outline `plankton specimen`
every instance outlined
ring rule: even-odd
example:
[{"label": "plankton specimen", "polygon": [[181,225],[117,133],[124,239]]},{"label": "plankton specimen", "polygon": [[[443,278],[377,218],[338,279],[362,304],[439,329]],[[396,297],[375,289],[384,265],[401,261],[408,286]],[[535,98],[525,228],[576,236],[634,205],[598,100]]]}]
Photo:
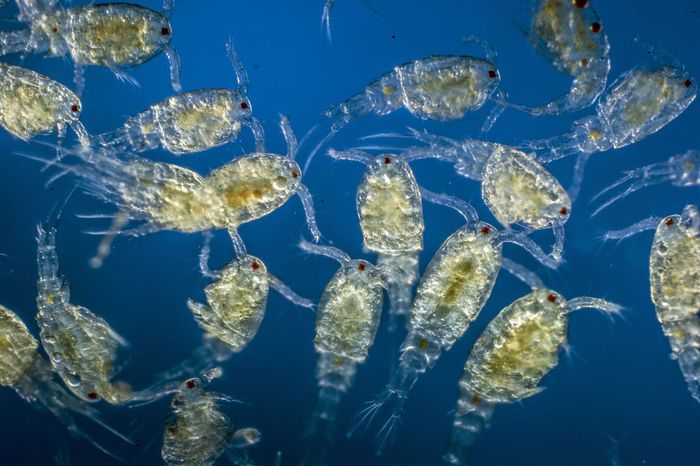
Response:
[{"label": "plankton specimen", "polygon": [[[359,364],[364,363],[375,337],[380,322],[383,300],[383,268],[361,260],[352,260],[345,252],[330,246],[316,245],[303,241],[299,245],[304,251],[328,257],[339,262],[340,268],[327,284],[320,300],[316,325],[315,348],[319,356],[316,373],[320,390],[319,395],[307,435],[319,435],[322,439],[313,443],[313,448],[318,448],[316,461],[320,464],[326,464],[326,451],[332,439],[335,424],[337,407],[343,394],[349,389]],[[310,452],[307,456],[307,461],[311,461]]]},{"label": "plankton specimen", "polygon": [[[331,41],[330,16],[336,0],[326,0],[323,11],[322,18],[322,27],[324,28],[329,42]],[[366,8],[367,8],[375,14],[381,17],[379,13],[371,3],[367,0],[362,0],[362,2]]]},{"label": "plankton specimen", "polygon": [[694,399],[700,403],[700,319],[697,312],[700,307],[700,213],[695,205],[687,205],[680,215],[672,215],[665,218],[650,217],[622,230],[607,232],[604,238],[621,240],[647,230],[656,229],[650,255],[650,275],[651,295],[662,330],[670,342],[673,359],[677,360],[689,390]]},{"label": "plankton specimen", "polygon": [[385,264],[395,272],[386,276],[387,288],[390,300],[390,314],[393,318],[407,315],[412,297],[412,289],[418,278],[418,256],[423,247],[423,237],[424,225],[420,190],[410,167],[406,161],[389,154],[374,156],[357,150],[335,151],[331,149],[328,153],[333,158],[360,162],[366,165],[367,169],[358,188],[356,197],[357,211],[366,249],[378,254],[378,264]]},{"label": "plankton specimen", "polygon": [[592,198],[594,200],[609,192],[615,193],[618,188],[625,188],[602,203],[592,214],[593,217],[609,206],[641,188],[667,182],[671,182],[674,186],[685,187],[700,185],[700,150],[689,150],[683,153],[672,156],[666,161],[653,164],[627,171],[624,176]]},{"label": "plankton specimen", "polygon": [[[325,121],[330,124],[330,130],[321,140],[311,152],[304,166],[305,171],[320,148],[351,121],[372,113],[382,116],[399,109],[404,108],[417,118],[424,120],[450,121],[462,118],[466,113],[480,109],[490,97],[499,93],[500,77],[492,58],[477,58],[470,56],[432,56],[400,65],[370,84],[361,92],[326,111],[321,122],[313,127],[305,136],[301,144]],[[500,104],[484,125],[483,130],[488,130],[504,107]]]},{"label": "plankton specimen", "polygon": [[409,316],[409,330],[401,348],[399,363],[393,377],[379,397],[360,413],[359,421],[350,434],[366,422],[371,423],[378,410],[389,401],[393,403],[390,418],[380,429],[379,453],[399,419],[408,395],[420,376],[435,364],[442,352],[448,350],[462,336],[488,300],[499,270],[503,267],[532,288],[543,287],[541,279],[521,265],[502,257],[502,245],[506,242],[517,243],[549,268],[557,268],[557,263],[548,256],[527,236],[510,231],[499,232],[493,226],[479,221],[473,208],[462,200],[441,194],[430,193],[424,190],[424,199],[455,209],[465,217],[468,223],[447,238],[428,265],[419,283]]},{"label": "plankton specimen", "polygon": [[517,108],[537,116],[550,114],[554,115],[573,112],[592,105],[605,88],[610,67],[608,40],[599,17],[588,0],[579,1],[563,0],[537,0],[538,7],[532,17],[530,30],[521,25],[517,25],[544,58],[551,62],[560,72],[574,78],[571,89],[567,94],[556,99],[545,105],[532,108],[514,105]]},{"label": "plankton specimen", "polygon": [[576,199],[582,183],[585,164],[592,153],[605,151],[613,148],[617,149],[636,142],[658,131],[682,113],[693,101],[697,94],[697,86],[692,80],[688,72],[679,64],[664,64],[651,68],[635,68],[626,72],[611,85],[596,106],[596,114],[579,119],[574,124],[571,132],[545,139],[526,143],[527,147],[545,151],[537,157],[541,163],[548,163],[577,153],[577,159],[569,194],[572,199]]},{"label": "plankton specimen", "polygon": [[566,301],[560,294],[548,289],[535,289],[529,294],[517,300],[505,308],[491,321],[472,348],[459,383],[460,392],[449,445],[443,458],[446,464],[459,465],[466,464],[466,456],[478,433],[486,426],[496,404],[517,402],[541,392],[544,388],[539,386],[541,379],[558,364],[558,351],[567,345],[568,315],[572,312],[585,308],[596,308],[608,313],[619,313],[621,308],[617,305],[598,298],[582,297]]},{"label": "plankton specimen", "polygon": [[50,1],[35,1],[23,0],[18,2],[21,20],[29,23],[29,29],[0,32],[0,55],[15,53],[46,53],[52,56],[70,56],[74,64],[77,95],[81,94],[84,87],[83,66],[88,65],[107,66],[119,79],[135,82],[123,69],[142,64],[162,52],[166,55],[170,63],[170,76],[173,89],[177,92],[181,91],[178,56],[171,44],[172,30],[168,17],[173,5],[173,0],[164,0],[162,13],[137,5],[126,3],[107,3],[63,8]]},{"label": "plankton specimen", "polygon": [[232,402],[230,398],[217,393],[204,391],[202,385],[208,383],[211,379],[220,375],[220,371],[211,371],[202,380],[195,378],[189,379],[181,383],[173,397],[170,407],[171,412],[165,426],[161,457],[169,465],[195,465],[209,466],[214,464],[221,455],[226,454],[234,464],[240,464],[241,459],[246,456],[245,449],[258,443],[262,434],[255,428],[243,428],[235,430],[228,416],[219,409],[220,401]]},{"label": "plankton specimen", "polygon": [[161,147],[176,155],[199,152],[231,142],[237,138],[243,125],[250,127],[256,140],[256,151],[264,152],[264,132],[262,126],[252,115],[252,108],[247,96],[249,83],[247,74],[233,47],[233,43],[229,41],[226,46],[228,56],[236,75],[238,86],[237,90],[220,88],[204,89],[175,95],[128,119],[123,126],[113,131],[96,136],[99,144],[121,151],[140,152]]},{"label": "plankton specimen", "polygon": [[94,408],[69,394],[56,380],[51,366],[38,352],[39,343],[31,334],[22,320],[13,312],[0,304],[0,386],[12,387],[21,398],[38,408],[45,408],[60,420],[73,435],[88,441],[101,451],[116,458],[113,454],[91,438],[78,427],[74,416],[79,415],[91,420],[126,442],[132,444],[130,440],[103,422]]},{"label": "plankton specimen", "polygon": [[67,127],[72,127],[82,145],[89,145],[89,135],[79,119],[82,106],[79,98],[66,87],[42,74],[17,66],[0,63],[0,125],[12,135],[24,141],[30,140],[38,135],[56,132],[58,136],[58,146],[60,147],[65,136]]}]

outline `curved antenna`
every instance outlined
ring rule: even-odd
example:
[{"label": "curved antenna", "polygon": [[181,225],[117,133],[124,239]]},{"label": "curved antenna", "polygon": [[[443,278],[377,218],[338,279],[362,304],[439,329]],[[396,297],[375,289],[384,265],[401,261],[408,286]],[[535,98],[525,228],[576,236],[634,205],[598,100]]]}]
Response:
[{"label": "curved antenna", "polygon": [[366,152],[356,149],[350,149],[341,151],[337,151],[331,148],[327,152],[329,156],[335,159],[353,161],[357,162],[362,163],[369,166],[376,160],[376,157]]},{"label": "curved antenna", "polygon": [[636,234],[649,230],[656,230],[662,219],[661,217],[650,217],[640,221],[623,229],[610,231],[605,233],[602,238],[605,241],[613,239],[620,240],[628,238]]},{"label": "curved antenna", "polygon": [[562,260],[548,255],[529,237],[522,233],[509,230],[500,232],[499,240],[502,242],[508,242],[516,244],[524,249],[528,252],[539,262],[547,268],[555,270],[561,265]]},{"label": "curved antenna", "polygon": [[247,94],[249,85],[249,77],[242,63],[235,50],[233,39],[229,37],[226,43],[226,53],[236,76],[237,87],[243,94]]},{"label": "curved antenna", "polygon": [[276,291],[286,299],[296,306],[302,307],[313,310],[315,307],[315,303],[309,299],[302,297],[295,292],[279,278],[273,275],[268,273],[270,287]]},{"label": "curved antenna", "polygon": [[228,230],[230,236],[233,244],[234,250],[236,257],[243,257],[247,255],[247,249],[243,240],[238,232],[236,228],[229,227]]},{"label": "curved antenna", "polygon": [[495,63],[498,55],[496,50],[490,43],[490,42],[483,38],[475,35],[469,35],[462,38],[461,42],[463,46],[472,45],[476,45],[482,49],[484,53],[485,58],[493,63]]},{"label": "curved antenna", "polygon": [[296,136],[292,128],[288,118],[284,115],[280,113],[280,126],[286,143],[287,149],[287,158],[293,160],[296,158],[298,146]]},{"label": "curved antenna", "polygon": [[321,255],[336,260],[339,264],[344,265],[348,263],[352,260],[348,254],[339,249],[329,245],[320,245],[311,243],[303,239],[301,239],[298,245],[303,251],[317,255]]},{"label": "curved antenna", "polygon": [[199,256],[199,265],[200,271],[204,277],[215,279],[219,276],[217,273],[211,271],[208,264],[208,261],[210,257],[211,247],[210,248],[211,241],[213,234],[208,230],[202,233],[204,240]]},{"label": "curved antenna", "polygon": [[330,14],[331,10],[334,6],[335,0],[327,0],[324,6],[321,22],[323,28],[325,29],[328,40],[330,42],[332,41],[330,25]]},{"label": "curved antenna", "polygon": [[[171,84],[174,91],[178,93],[182,92],[182,87],[180,77],[180,61],[179,56],[177,52],[173,46],[169,46],[164,49],[164,52],[169,62],[169,67],[171,80]],[[116,77],[124,76],[124,73],[119,73]]]},{"label": "curved antenna", "polygon": [[590,297],[579,297],[567,301],[567,312],[574,312],[586,308],[590,308],[597,309],[606,313],[613,314],[620,314],[624,308],[621,305],[607,301],[603,299]]},{"label": "curved antenna", "polygon": [[322,236],[315,219],[315,211],[312,196],[307,186],[302,183],[300,183],[297,188],[296,194],[300,197],[305,214],[305,218],[307,226],[315,241],[319,241]]},{"label": "curved antenna", "polygon": [[429,202],[453,209],[465,218],[466,224],[476,224],[479,220],[478,215],[475,209],[470,204],[463,200],[446,194],[435,193],[424,188],[420,187],[421,194],[424,199]]}]

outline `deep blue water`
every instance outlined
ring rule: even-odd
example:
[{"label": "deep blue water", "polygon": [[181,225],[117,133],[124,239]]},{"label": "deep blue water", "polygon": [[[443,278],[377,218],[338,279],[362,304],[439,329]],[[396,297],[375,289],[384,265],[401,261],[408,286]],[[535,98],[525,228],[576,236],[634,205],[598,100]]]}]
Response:
[{"label": "deep blue water", "polygon": [[[697,102],[663,130],[629,147],[592,156],[582,192],[566,228],[565,266],[555,273],[544,270],[517,248],[506,246],[506,254],[536,270],[549,286],[569,298],[584,295],[604,297],[626,306],[625,319],[612,322],[593,310],[574,314],[570,321],[571,353],[542,381],[547,390],[518,404],[498,406],[490,426],[476,442],[471,459],[474,464],[635,464],[658,465],[700,464],[700,407],[689,394],[658,323],[649,295],[648,262],[651,231],[616,245],[604,245],[599,238],[606,230],[622,228],[650,215],[678,214],[687,203],[697,202],[697,188],[654,187],[639,192],[591,220],[588,199],[627,170],[697,147],[700,112]],[[482,36],[496,48],[502,83],[514,102],[539,105],[566,91],[571,81],[538,55],[512,22],[528,22],[528,1],[489,2],[446,0],[431,2],[375,1],[383,20],[355,0],[338,0],[332,20],[333,41],[330,45],[320,29],[321,1],[275,1],[261,2],[180,1],[172,16],[173,42],[181,57],[183,90],[236,85],[223,49],[230,35],[251,78],[250,102],[266,130],[268,148],[283,154],[285,145],[278,129],[279,113],[287,115],[298,135],[303,135],[327,107],[346,99],[397,64],[434,54],[480,54],[478,48],[462,46],[465,35]],[[105,222],[76,218],[77,213],[111,213],[114,209],[78,192],[67,206],[57,240],[62,272],[70,282],[73,301],[101,315],[130,342],[119,377],[138,388],[148,385],[151,375],[182,360],[199,344],[201,333],[185,303],[191,297],[201,301],[207,283],[196,268],[202,236],[165,232],[137,238],[119,238],[103,268],[94,271],[87,265],[100,239],[82,232],[107,227]],[[277,451],[282,451],[282,465],[298,464],[303,453],[302,435],[316,397],[313,313],[296,308],[271,291],[265,321],[253,342],[224,365],[225,374],[210,387],[245,402],[225,407],[238,426],[256,426],[264,436],[252,455],[262,464],[271,464]],[[447,442],[463,364],[475,339],[500,309],[528,292],[527,286],[502,273],[485,308],[464,337],[416,384],[395,441],[382,458],[376,458],[370,436],[343,438],[353,415],[387,383],[398,343],[381,327],[367,362],[361,368],[339,411],[339,434],[331,453],[334,464],[436,464]],[[37,163],[14,155],[15,151],[51,155],[47,148],[20,142],[0,130],[0,253],[0,302],[17,312],[35,334],[36,226],[71,189],[76,180],[69,176],[45,189],[48,176]],[[611,43],[612,77],[648,60],[646,49],[634,43],[637,36],[671,50],[695,77],[700,77],[700,18],[695,1],[664,1],[595,2]],[[72,439],[56,418],[33,409],[8,388],[0,390],[0,465],[48,465],[59,450],[67,451],[74,465],[118,464],[84,442]],[[295,246],[305,229],[300,201],[294,197],[279,210],[239,229],[250,251],[301,295],[317,299],[337,266],[330,260],[305,255]],[[106,69],[88,68],[82,120],[92,135],[118,127],[125,118],[172,94],[165,57],[160,56],[131,71],[141,87],[120,83]],[[355,189],[365,167],[318,156],[304,180],[314,195],[320,229],[331,242],[354,257],[365,257],[355,209]],[[95,431],[95,435],[131,464],[160,464],[160,442],[169,403],[165,400],[140,408],[101,407],[110,423],[133,436],[140,448],[124,446]],[[357,145],[357,138],[371,133],[401,131],[408,125],[452,137],[476,136],[491,107],[486,107],[452,123],[422,122],[402,110],[383,118],[369,116],[352,124],[330,144],[337,149]],[[508,144],[559,133],[590,109],[569,116],[536,118],[507,110],[487,137]],[[424,160],[413,165],[420,185],[471,201],[486,221],[496,222],[480,199],[478,183],[456,176],[448,164]],[[247,131],[240,143],[180,158],[161,151],[147,152],[146,157],[179,163],[204,173],[253,148]],[[457,214],[425,203],[425,247],[420,260],[423,268],[446,237],[464,223]],[[72,86],[72,66],[61,58],[7,58]],[[234,255],[225,232],[215,233],[211,267],[222,268]],[[574,160],[563,159],[549,168],[567,186]],[[552,243],[550,233],[534,235],[544,247]],[[142,4],[158,10],[159,2],[143,0]]]}]

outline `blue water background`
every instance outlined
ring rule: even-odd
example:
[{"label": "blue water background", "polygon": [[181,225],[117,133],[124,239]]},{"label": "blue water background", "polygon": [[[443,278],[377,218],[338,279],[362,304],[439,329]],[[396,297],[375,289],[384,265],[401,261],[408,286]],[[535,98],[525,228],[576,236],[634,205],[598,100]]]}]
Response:
[{"label": "blue water background", "polygon": [[[584,295],[603,297],[626,305],[625,319],[612,322],[594,310],[577,313],[570,318],[570,352],[544,380],[545,391],[518,404],[498,406],[489,429],[478,438],[471,458],[474,464],[620,464],[674,465],[699,463],[700,406],[691,398],[658,323],[649,296],[648,263],[651,231],[617,245],[603,245],[599,238],[607,230],[621,228],[648,216],[678,213],[688,203],[697,202],[697,188],[655,187],[636,194],[591,220],[588,199],[627,170],[697,147],[700,109],[696,103],[663,130],[630,147],[592,156],[582,193],[566,229],[566,264],[557,273],[545,271],[518,248],[506,246],[506,254],[538,271],[548,285],[569,298]],[[434,54],[482,54],[477,47],[461,45],[462,36],[473,34],[485,38],[496,48],[503,86],[514,102],[539,105],[565,92],[571,83],[538,54],[512,24],[529,20],[528,1],[453,1],[418,2],[375,0],[383,20],[355,0],[338,0],[332,21],[333,41],[330,45],[320,31],[321,1],[179,1],[172,16],[174,43],[181,57],[184,90],[236,85],[223,47],[230,35],[251,78],[250,97],[255,115],[264,123],[269,150],[285,153],[277,116],[286,113],[299,136],[309,129],[326,107],[346,99],[397,64]],[[76,213],[114,213],[114,208],[77,192],[65,210],[57,242],[62,272],[70,282],[73,301],[101,315],[130,342],[119,379],[142,389],[155,373],[183,360],[200,342],[201,333],[185,304],[188,297],[202,301],[206,280],[196,268],[202,235],[164,232],[138,238],[119,238],[103,268],[94,271],[87,264],[100,239],[83,232],[108,227],[106,221],[78,219]],[[263,432],[263,441],[254,451],[254,459],[269,465],[280,450],[284,466],[300,463],[304,447],[302,436],[316,397],[314,337],[314,315],[271,292],[264,323],[251,345],[224,365],[225,375],[210,387],[245,402],[225,407],[238,426],[255,426]],[[409,400],[396,440],[383,458],[375,458],[371,435],[343,438],[353,415],[387,383],[398,343],[383,328],[339,411],[339,434],[331,454],[334,464],[435,464],[446,444],[463,364],[475,339],[498,311],[529,290],[507,274],[500,275],[487,306],[465,335],[418,383]],[[70,176],[44,188],[52,171],[42,173],[38,163],[16,156],[15,152],[50,156],[48,148],[16,141],[0,131],[0,253],[0,302],[19,313],[35,335],[36,226],[76,183]],[[647,50],[633,42],[637,36],[670,49],[695,77],[700,77],[700,18],[695,1],[595,1],[611,44],[612,80],[636,64],[648,63]],[[84,442],[73,440],[55,417],[33,409],[8,388],[0,392],[0,465],[47,465],[63,449],[75,465],[117,464]],[[300,253],[295,243],[306,233],[300,201],[294,197],[279,210],[239,229],[250,250],[299,294],[317,299],[337,266],[333,261]],[[87,69],[82,119],[91,135],[118,127],[125,118],[172,94],[165,57],[160,56],[129,72],[140,81],[140,88],[119,82],[106,69]],[[303,179],[313,193],[319,226],[327,238],[354,257],[375,258],[364,253],[355,208],[355,190],[365,167],[320,156]],[[100,407],[111,424],[134,437],[141,448],[126,447],[88,424],[87,429],[132,464],[160,464],[160,442],[169,403],[165,400],[140,408]],[[401,131],[408,125],[455,138],[477,135],[491,105],[454,123],[422,122],[401,111],[383,118],[370,116],[348,126],[330,145],[336,149],[358,145],[358,137],[378,132]],[[506,144],[564,132],[575,118],[591,113],[590,109],[571,116],[534,118],[507,110],[487,137]],[[420,185],[472,201],[485,221],[496,223],[480,199],[478,182],[458,178],[448,164],[423,160],[413,165]],[[241,143],[178,158],[162,151],[149,152],[146,157],[186,165],[204,174],[252,148],[252,139],[246,130]],[[422,269],[446,237],[463,224],[461,218],[447,209],[426,204]],[[64,59],[34,56],[8,59],[72,86],[72,65]],[[221,268],[234,256],[225,232],[215,233],[211,267]],[[551,163],[551,171],[567,186],[574,160]],[[552,244],[550,233],[534,235],[545,248]],[[143,0],[142,5],[158,9],[159,2]]]}]

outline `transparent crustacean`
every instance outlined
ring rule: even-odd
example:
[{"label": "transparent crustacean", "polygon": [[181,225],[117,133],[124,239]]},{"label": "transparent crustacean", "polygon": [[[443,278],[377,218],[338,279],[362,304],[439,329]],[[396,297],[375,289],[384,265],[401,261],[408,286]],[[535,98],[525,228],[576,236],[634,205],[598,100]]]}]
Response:
[{"label": "transparent crustacean", "polygon": [[411,138],[427,144],[427,146],[404,149],[394,147],[366,146],[362,148],[383,150],[392,149],[401,150],[399,157],[408,162],[421,159],[432,158],[452,163],[458,174],[470,179],[481,181],[481,192],[483,200],[500,223],[508,230],[515,224],[523,226],[527,232],[544,229],[552,229],[555,239],[555,243],[551,255],[556,259],[561,259],[564,243],[564,226],[568,220],[571,210],[571,201],[568,194],[553,175],[537,162],[535,157],[510,146],[473,139],[457,140],[432,134],[410,128],[411,135],[391,134],[378,134],[364,138],[388,137]]},{"label": "transparent crustacean", "polygon": [[524,143],[527,147],[541,151],[537,161],[547,163],[572,155],[577,155],[577,159],[572,182],[569,193],[572,200],[577,197],[583,178],[585,164],[592,153],[621,148],[638,141],[658,131],[684,111],[693,101],[697,94],[697,86],[687,71],[679,64],[663,64],[650,68],[635,68],[626,72],[611,85],[596,105],[596,114],[582,118],[574,122],[571,132],[545,139]]},{"label": "transparent crustacean", "polygon": [[383,277],[390,274],[387,268],[373,265],[363,260],[352,260],[345,252],[330,246],[315,245],[301,240],[300,247],[306,252],[326,256],[339,262],[340,268],[326,285],[319,303],[316,325],[315,349],[319,356],[316,373],[320,389],[318,399],[306,434],[314,439],[304,464],[327,464],[325,456],[333,437],[337,408],[342,396],[350,387],[358,366],[364,362],[373,343],[380,321],[383,302]]},{"label": "transparent crustacean", "polygon": [[65,136],[67,127],[71,127],[75,132],[82,145],[89,145],[89,135],[79,119],[82,108],[80,100],[73,92],[66,87],[42,74],[17,66],[0,63],[0,125],[12,135],[24,141],[32,139],[38,135],[57,132],[58,136],[58,146],[60,147]]},{"label": "transparent crustacean", "polygon": [[700,318],[697,313],[700,305],[700,213],[695,205],[687,205],[681,215],[672,215],[664,218],[650,217],[622,230],[607,232],[604,237],[606,240],[615,239],[620,240],[644,231],[656,229],[650,255],[650,273],[651,299],[655,306],[658,320],[671,346],[673,359],[677,360],[689,390],[694,399],[700,403]]},{"label": "transparent crustacean", "polygon": [[522,25],[516,24],[543,57],[549,61],[562,73],[574,78],[570,92],[542,106],[535,107],[513,106],[534,115],[559,114],[573,112],[592,105],[605,89],[610,68],[609,51],[610,47],[600,19],[588,0],[573,1],[569,0],[535,0],[537,7],[533,13],[530,29]]},{"label": "transparent crustacean", "polygon": [[232,398],[213,392],[206,392],[202,386],[221,374],[220,370],[211,370],[203,379],[191,378],[181,383],[175,393],[170,405],[170,415],[166,422],[161,453],[162,459],[169,465],[193,465],[212,466],[224,453],[234,465],[248,464],[246,448],[259,443],[262,434],[257,429],[248,427],[235,430],[228,416],[220,410],[219,402],[232,402]]},{"label": "transparent crustacean", "polygon": [[260,123],[252,115],[252,107],[247,96],[249,83],[248,76],[234,49],[233,44],[230,40],[226,46],[228,57],[235,71],[238,85],[238,89],[211,88],[178,94],[153,105],[146,110],[130,118],[118,129],[97,136],[97,143],[121,151],[140,152],[161,147],[174,154],[179,155],[199,152],[225,144],[237,139],[243,125],[248,126],[252,130],[256,143],[256,151],[264,153],[264,132]]},{"label": "transparent crustacean", "polygon": [[520,233],[509,231],[500,232],[490,225],[478,220],[476,213],[470,205],[459,199],[426,191],[423,196],[426,200],[455,209],[465,217],[467,223],[446,239],[429,264],[420,280],[410,312],[408,333],[402,345],[398,368],[380,396],[360,413],[356,426],[351,430],[351,434],[365,422],[371,423],[380,408],[388,402],[392,402],[390,417],[379,430],[380,452],[399,419],[408,395],[420,376],[435,364],[443,351],[447,351],[462,336],[488,300],[500,269],[504,268],[532,288],[544,287],[539,277],[521,265],[502,257],[502,245],[506,242],[512,242],[524,248],[547,267],[556,268],[558,264],[549,257],[528,237]]},{"label": "transparent crustacean", "polygon": [[120,79],[135,82],[123,69],[141,64],[164,52],[169,61],[172,87],[177,92],[181,91],[179,58],[171,44],[172,30],[168,16],[175,0],[164,0],[162,13],[138,5],[126,3],[106,3],[64,8],[52,1],[19,0],[20,20],[29,24],[29,29],[0,32],[0,55],[15,53],[47,53],[52,56],[70,56],[74,64],[77,94],[81,95],[84,86],[83,67],[87,65],[107,66]]},{"label": "transparent crustacean", "polygon": [[[409,165],[402,159],[390,154],[376,156],[357,150],[335,151],[331,149],[328,154],[336,159],[357,161],[366,165],[367,169],[357,190],[356,200],[357,210],[365,248],[379,255],[377,265],[384,264],[394,272],[385,277],[390,304],[389,312],[392,319],[409,314],[413,288],[418,279],[418,257],[423,248],[423,238],[424,224],[420,189]],[[397,322],[392,322],[390,326],[395,327]]]},{"label": "transparent crustacean", "polygon": [[443,459],[445,464],[458,465],[466,464],[467,454],[477,435],[486,425],[496,404],[517,402],[541,392],[544,388],[539,386],[540,380],[558,364],[558,351],[567,346],[568,314],[584,308],[595,308],[612,314],[621,312],[620,306],[598,298],[582,297],[567,301],[560,294],[548,289],[540,288],[517,300],[502,310],[489,324],[474,345],[465,365],[463,374],[459,382],[459,396],[449,444]]},{"label": "transparent crustacean", "polygon": [[[609,206],[636,191],[647,186],[669,182],[675,186],[681,187],[700,186],[700,150],[689,150],[683,153],[672,156],[666,161],[652,164],[642,167],[627,171],[624,176],[592,198],[592,202],[610,191],[614,195],[602,203],[592,214],[593,217]],[[625,188],[616,193],[618,188]]]},{"label": "transparent crustacean", "polygon": [[[276,210],[295,194],[301,199],[306,215],[306,223],[315,240],[321,237],[315,221],[312,197],[306,186],[301,181],[301,171],[295,160],[297,143],[288,121],[283,116],[281,125],[287,144],[287,155],[257,152],[241,156],[203,177],[195,172],[177,165],[150,161],[128,153],[115,157],[113,152],[105,148],[98,150],[74,149],[65,151],[64,155],[75,157],[82,163],[72,164],[48,162],[82,178],[82,187],[96,197],[119,207],[120,213],[115,216],[112,226],[105,237],[92,263],[97,268],[109,253],[109,245],[114,234],[124,234],[137,236],[164,230],[172,230],[189,233],[217,229],[227,229],[236,243],[241,241],[237,232],[239,225],[258,219]],[[139,225],[131,229],[121,229],[128,221],[141,221]]]},{"label": "transparent crustacean", "polygon": [[[322,26],[325,30],[329,43],[331,39],[330,18],[331,12],[335,4],[336,0],[326,0],[323,11],[322,18]],[[361,0],[365,7],[375,14],[381,17],[377,9],[371,4],[369,0]]]},{"label": "transparent crustacean", "polygon": [[121,382],[112,382],[115,370],[114,365],[119,347],[129,345],[126,341],[110,327],[104,319],[82,306],[70,304],[70,292],[68,282],[58,271],[59,266],[55,243],[56,229],[39,227],[37,240],[38,244],[37,263],[39,276],[37,284],[37,304],[38,310],[36,319],[40,329],[40,339],[55,372],[59,375],[71,392],[84,401],[93,402],[102,399],[111,404],[121,404],[133,401],[147,401],[156,399],[166,394],[167,390],[160,392],[149,391],[133,392],[128,384]]},{"label": "transparent crustacean", "polygon": [[[371,83],[361,92],[326,111],[322,120],[305,135],[302,144],[323,122],[328,122],[331,128],[311,152],[304,166],[305,172],[314,156],[334,135],[352,121],[369,114],[386,115],[396,110],[404,108],[417,118],[424,120],[450,121],[462,118],[466,113],[480,109],[488,99],[499,93],[499,100],[504,100],[499,89],[500,77],[492,57],[480,58],[469,56],[432,56],[403,64]],[[484,125],[483,130],[488,130],[503,109],[500,103]],[[484,46],[486,50],[489,56],[488,46]]]},{"label": "transparent crustacean", "polygon": [[203,344],[194,351],[192,355],[172,369],[163,373],[156,377],[161,383],[186,377],[199,375],[226,361],[235,353],[242,351],[255,336],[264,318],[269,290],[272,288],[296,306],[312,309],[316,306],[311,300],[301,297],[281,280],[269,272],[262,260],[247,253],[244,243],[236,243],[236,258],[219,271],[211,271],[208,266],[211,232],[205,232],[205,242],[200,254],[200,268],[203,275],[215,281],[204,289],[207,304],[203,304],[191,299],[187,303],[204,335]]},{"label": "transparent crustacean", "polygon": [[39,343],[30,333],[23,321],[13,312],[0,304],[0,386],[12,387],[21,398],[38,408],[44,408],[58,418],[74,436],[87,440],[107,455],[117,458],[78,427],[75,416],[80,415],[94,422],[126,442],[132,444],[130,440],[103,422],[97,410],[67,392],[57,380],[51,366],[38,352]]}]

